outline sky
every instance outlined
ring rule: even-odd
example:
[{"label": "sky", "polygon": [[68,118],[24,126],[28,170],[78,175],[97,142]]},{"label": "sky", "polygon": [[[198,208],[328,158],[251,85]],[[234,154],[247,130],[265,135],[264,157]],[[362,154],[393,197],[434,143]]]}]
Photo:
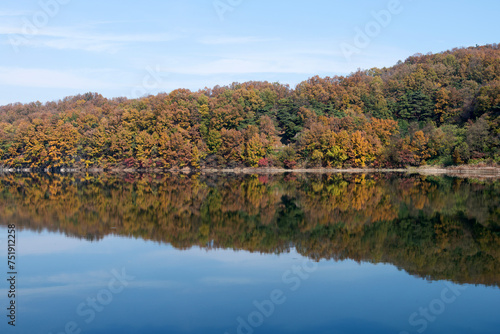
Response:
[{"label": "sky", "polygon": [[125,96],[131,98],[186,88],[195,91],[204,87],[256,80],[295,85],[313,76],[347,75],[358,69],[388,67],[417,53],[440,52],[454,48],[497,43],[500,35],[498,20],[500,0],[444,0],[440,1],[420,0],[312,0],[308,1],[286,0],[147,0],[141,1],[117,0],[5,0],[0,3],[0,105],[18,102],[52,101],[87,92],[97,92],[108,98]]}]

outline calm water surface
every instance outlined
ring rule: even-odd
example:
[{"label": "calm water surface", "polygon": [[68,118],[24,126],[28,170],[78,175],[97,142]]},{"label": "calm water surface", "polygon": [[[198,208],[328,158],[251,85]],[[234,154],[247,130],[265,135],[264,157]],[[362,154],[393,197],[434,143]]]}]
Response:
[{"label": "calm water surface", "polygon": [[498,333],[500,326],[500,181],[397,175],[277,175],[273,176],[73,175],[35,175],[0,175],[0,232],[2,275],[7,273],[7,224],[16,224],[17,313],[15,329],[7,325],[8,287],[4,279],[1,287],[2,314],[1,333],[401,333]]}]

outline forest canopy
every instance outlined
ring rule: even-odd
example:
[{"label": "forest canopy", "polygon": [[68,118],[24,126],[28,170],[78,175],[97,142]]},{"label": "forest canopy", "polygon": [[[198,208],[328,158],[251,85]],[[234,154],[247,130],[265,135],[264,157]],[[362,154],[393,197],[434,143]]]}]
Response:
[{"label": "forest canopy", "polygon": [[11,167],[47,168],[72,167],[183,168],[251,166],[256,167],[391,167],[462,164],[483,162],[500,164],[500,50],[497,44],[456,49],[437,54],[415,55],[389,68],[360,70],[347,76],[313,77],[299,84],[293,89],[283,83],[247,82],[202,89],[196,92],[184,89],[136,99],[118,98],[108,99],[97,93],[87,93],[48,103],[11,104],[0,107],[0,165]]}]

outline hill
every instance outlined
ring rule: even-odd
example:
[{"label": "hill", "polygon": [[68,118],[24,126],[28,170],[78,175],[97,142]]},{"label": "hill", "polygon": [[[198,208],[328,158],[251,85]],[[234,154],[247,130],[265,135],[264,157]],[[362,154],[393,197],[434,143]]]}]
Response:
[{"label": "hill", "polygon": [[294,89],[279,83],[257,82],[235,83],[229,86],[208,88],[195,92],[183,89],[132,100],[124,98],[107,99],[96,93],[88,93],[46,103],[12,104],[0,107],[0,165],[12,167],[133,167],[140,168],[270,166],[292,168],[296,166],[309,167],[327,166],[336,167],[393,167],[432,164],[446,165],[482,162],[500,163],[500,50],[497,44],[483,46],[455,49],[437,54],[415,55],[389,68],[361,70],[348,76],[314,77],[297,85]]}]

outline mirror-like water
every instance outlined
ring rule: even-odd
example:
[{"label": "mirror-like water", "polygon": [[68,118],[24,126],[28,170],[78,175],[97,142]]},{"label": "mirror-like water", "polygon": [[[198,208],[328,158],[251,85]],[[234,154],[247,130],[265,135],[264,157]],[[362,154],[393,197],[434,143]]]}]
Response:
[{"label": "mirror-like water", "polygon": [[[357,175],[271,175],[249,176],[206,175],[188,176],[162,175],[34,175],[0,175],[0,233],[3,274],[7,275],[7,244],[9,224],[16,224],[16,327],[8,326],[5,306],[1,333],[254,333],[497,333],[500,323],[498,308],[500,300],[500,182],[442,177],[430,177],[389,174]],[[6,306],[9,287],[4,280],[1,293]]]}]

